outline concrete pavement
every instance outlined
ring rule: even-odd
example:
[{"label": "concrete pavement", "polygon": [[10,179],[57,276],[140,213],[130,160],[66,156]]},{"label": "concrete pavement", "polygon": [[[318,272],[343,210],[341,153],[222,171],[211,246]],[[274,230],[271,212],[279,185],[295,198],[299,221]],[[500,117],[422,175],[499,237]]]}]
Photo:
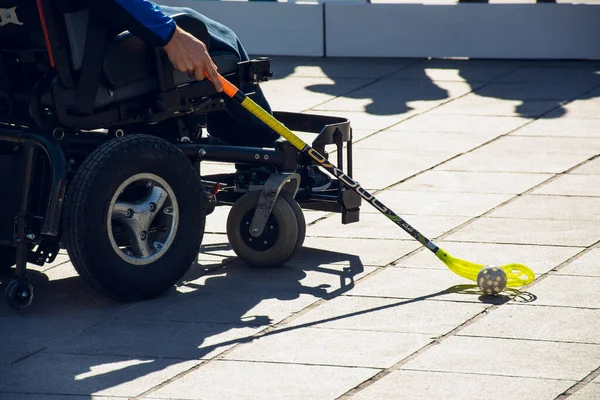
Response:
[{"label": "concrete pavement", "polygon": [[[535,282],[522,290],[507,290],[498,298],[483,297],[475,284],[452,273],[429,252],[366,203],[359,223],[343,227],[340,216],[306,210],[308,226],[304,249],[287,266],[268,270],[251,269],[236,259],[227,242],[224,223],[229,209],[222,207],[209,217],[201,255],[180,286],[159,299],[132,304],[115,304],[92,292],[80,279],[64,253],[53,264],[31,271],[37,295],[31,308],[17,313],[0,303],[0,400],[166,399],[397,399],[554,399],[591,400],[600,398],[600,248],[600,83],[600,62],[504,61],[394,59],[319,59],[274,57],[275,79],[262,86],[275,109],[349,117],[354,128],[354,177],[412,225],[456,257],[487,264],[526,263],[538,274]],[[211,164],[211,169],[227,170],[230,166]]]}]

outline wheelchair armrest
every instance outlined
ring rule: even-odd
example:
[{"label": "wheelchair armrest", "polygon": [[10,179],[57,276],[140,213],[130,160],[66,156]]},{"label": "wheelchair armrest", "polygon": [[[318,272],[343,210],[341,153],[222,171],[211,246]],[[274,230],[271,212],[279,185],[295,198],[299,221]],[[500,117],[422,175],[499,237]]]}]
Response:
[{"label": "wheelchair armrest", "polygon": [[257,59],[252,59],[247,61],[239,62],[238,67],[240,80],[240,84],[253,84],[255,85],[261,82],[268,81],[269,78],[273,76],[273,73],[270,68],[270,59],[266,57],[260,57]]}]

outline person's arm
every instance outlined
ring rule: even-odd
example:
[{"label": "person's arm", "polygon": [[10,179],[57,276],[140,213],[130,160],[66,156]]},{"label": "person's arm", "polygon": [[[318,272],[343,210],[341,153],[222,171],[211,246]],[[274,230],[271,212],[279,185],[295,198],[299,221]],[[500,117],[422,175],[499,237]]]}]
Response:
[{"label": "person's arm", "polygon": [[88,0],[89,7],[115,23],[118,27],[122,27],[149,45],[164,48],[174,67],[183,72],[194,73],[197,80],[203,80],[206,73],[218,91],[222,91],[222,86],[217,74],[217,68],[212,60],[204,43],[176,25],[175,21],[161,11],[159,6],[149,0]]},{"label": "person's arm", "polygon": [[171,39],[175,32],[176,24],[174,20],[162,12],[157,4],[147,0],[85,0],[88,7],[115,25],[129,31],[134,35],[144,41],[145,43],[159,47],[165,46]]}]

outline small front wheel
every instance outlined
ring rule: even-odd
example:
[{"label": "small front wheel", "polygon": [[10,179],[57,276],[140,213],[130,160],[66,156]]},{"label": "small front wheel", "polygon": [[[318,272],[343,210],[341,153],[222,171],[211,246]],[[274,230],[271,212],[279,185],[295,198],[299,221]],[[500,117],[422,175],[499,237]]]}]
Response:
[{"label": "small front wheel", "polygon": [[260,190],[247,193],[238,199],[232,207],[227,220],[227,229],[228,239],[238,257],[253,266],[264,267],[271,267],[280,265],[287,261],[297,247],[299,232],[299,228],[297,215],[286,199],[278,196],[263,232],[259,237],[253,237],[249,230],[260,196]]},{"label": "small front wheel", "polygon": [[8,304],[13,308],[20,309],[28,307],[32,302],[34,293],[32,285],[28,283],[28,281],[24,279],[13,279],[7,286],[5,292],[5,297]]}]

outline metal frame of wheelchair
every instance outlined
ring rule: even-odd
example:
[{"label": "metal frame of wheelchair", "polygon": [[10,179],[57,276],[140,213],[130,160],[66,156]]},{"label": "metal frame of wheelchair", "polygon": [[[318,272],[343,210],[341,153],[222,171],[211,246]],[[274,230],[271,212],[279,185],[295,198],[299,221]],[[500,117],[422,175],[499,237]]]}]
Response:
[{"label": "metal frame of wheelchair", "polygon": [[[77,271],[93,288],[116,300],[127,301],[156,297],[174,285],[187,271],[197,257],[205,226],[206,216],[218,205],[232,205],[227,222],[228,239],[237,255],[251,265],[262,266],[280,265],[293,257],[303,243],[306,229],[302,208],[340,213],[344,224],[357,222],[359,218],[360,197],[345,189],[334,177],[328,190],[316,193],[311,190],[310,167],[313,163],[285,141],[278,141],[273,148],[245,147],[216,144],[203,135],[205,126],[202,117],[224,108],[223,98],[207,80],[177,86],[173,84],[172,67],[162,52],[155,50],[154,57],[158,89],[151,107],[143,109],[135,102],[125,102],[105,111],[78,115],[72,112],[64,101],[65,91],[76,86],[65,55],[57,24],[48,1],[41,1],[47,28],[48,48],[54,62],[49,75],[39,82],[28,106],[29,123],[18,121],[0,121],[0,146],[8,150],[0,154],[1,182],[0,209],[0,266],[16,264],[13,277],[6,287],[5,298],[12,307],[23,308],[32,304],[33,288],[27,279],[27,263],[42,266],[53,262],[61,248],[66,248]],[[105,193],[114,200],[107,206],[128,205],[129,210],[119,215],[125,223],[139,224],[160,212],[166,224],[179,229],[169,244],[183,252],[196,249],[196,254],[171,258],[180,261],[169,274],[153,269],[153,265],[164,261],[143,263],[144,257],[138,257],[131,271],[111,266],[127,260],[137,239],[126,240],[127,232],[117,235],[107,231],[124,253],[118,256],[98,253],[92,256],[83,253],[92,248],[90,242],[106,228],[89,208],[97,208],[100,214],[112,218],[100,200],[102,184],[102,169],[121,168],[149,157],[139,146],[156,150],[164,159],[157,167],[172,174],[177,170],[194,186],[179,192],[179,204],[127,201],[119,203],[117,194]],[[311,146],[326,155],[328,145],[336,146],[337,166],[352,175],[352,131],[348,120],[335,117],[276,111],[274,116],[292,130],[316,134]],[[238,71],[224,76],[246,92],[272,76],[269,59],[261,58],[238,63]],[[236,164],[236,172],[221,174],[202,174],[202,161],[211,161]],[[174,219],[173,208],[177,206],[198,222],[196,234],[188,221]],[[162,139],[151,130],[166,121],[174,123],[167,139]],[[49,108],[41,104],[42,91],[49,88],[54,104]],[[158,193],[174,193],[174,183],[168,182]],[[155,237],[166,234],[163,226],[153,226]],[[151,208],[139,211],[139,219],[131,219],[137,206]],[[194,198],[202,210],[189,211]],[[154,245],[158,255],[163,249],[158,238]],[[200,178],[198,183],[188,175],[192,169]],[[166,208],[154,211],[158,204]]]}]

